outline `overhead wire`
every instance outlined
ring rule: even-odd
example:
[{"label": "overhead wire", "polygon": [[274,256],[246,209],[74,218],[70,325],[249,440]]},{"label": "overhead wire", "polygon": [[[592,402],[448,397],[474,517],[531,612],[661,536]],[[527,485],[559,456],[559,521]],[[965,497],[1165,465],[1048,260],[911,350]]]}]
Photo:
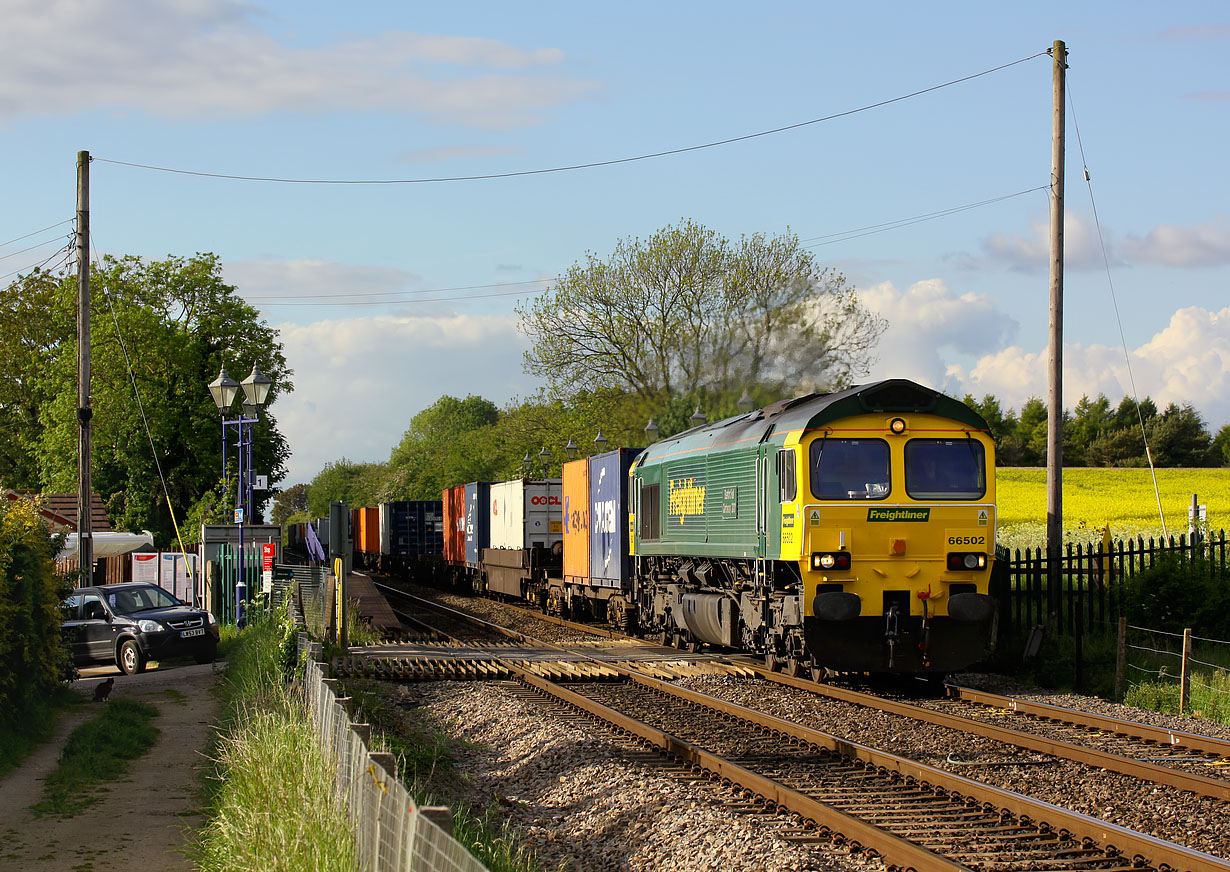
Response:
[{"label": "overhead wire", "polygon": [[73,222],[76,219],[70,217],[47,227],[32,232],[0,244],[0,248],[2,248],[30,237],[48,231],[64,224]]},{"label": "overhead wire", "polygon": [[1118,328],[1132,396],[1144,446],[1146,458],[1150,471],[1164,537],[1169,535],[1162,503],[1155,465],[1152,457],[1133,373],[1122,320],[1115,291],[1112,272],[1092,186],[1091,178],[1081,138],[1075,105],[1070,86],[1065,80],[1069,104],[1072,110],[1072,117],[1093,217],[1103,260],[1107,283]]},{"label": "overhead wire", "polygon": [[985,70],[898,96],[829,115],[756,132],[690,146],[669,149],[628,157],[529,170],[461,176],[393,179],[321,179],[254,176],[197,171],[111,159],[94,156],[92,160],[128,167],[175,174],[240,181],[295,184],[340,185],[387,185],[439,183],[492,180],[575,171],[631,163],[714,148],[791,131],[876,109],[979,78],[1047,55],[1050,49]]}]

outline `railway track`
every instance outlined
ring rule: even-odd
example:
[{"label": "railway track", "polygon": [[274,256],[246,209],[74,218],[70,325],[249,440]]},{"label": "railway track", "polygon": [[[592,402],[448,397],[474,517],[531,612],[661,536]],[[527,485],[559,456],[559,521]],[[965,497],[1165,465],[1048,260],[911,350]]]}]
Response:
[{"label": "railway track", "polygon": [[509,663],[509,676],[657,749],[668,757],[805,822],[800,838],[838,838],[866,848],[895,868],[930,869],[1188,869],[1199,872],[1230,867],[1221,859],[974,781],[654,679],[623,666],[614,667],[624,679],[617,683],[568,676],[569,687]]},{"label": "railway track", "polygon": [[[921,722],[978,736],[1031,752],[1067,760],[1223,801],[1230,801],[1230,742],[1216,739],[946,684],[947,701],[919,703],[793,676],[768,669],[756,658],[734,655],[724,659],[731,664],[751,670],[767,681]],[[579,633],[590,633],[601,638],[630,639],[622,634],[535,613],[506,603],[503,607],[528,618]],[[952,760],[954,766],[966,761]]]}]

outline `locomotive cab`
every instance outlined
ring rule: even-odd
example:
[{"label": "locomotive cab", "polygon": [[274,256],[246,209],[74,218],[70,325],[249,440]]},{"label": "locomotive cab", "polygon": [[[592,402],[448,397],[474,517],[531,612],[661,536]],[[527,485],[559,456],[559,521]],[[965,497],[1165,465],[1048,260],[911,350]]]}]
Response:
[{"label": "locomotive cab", "polygon": [[814,661],[837,671],[941,672],[961,668],[978,659],[988,643],[993,606],[987,591],[995,541],[993,443],[984,433],[958,421],[922,412],[890,416],[868,412],[801,435],[790,449],[799,460],[798,501],[783,505],[783,515],[803,519],[798,556],[803,581],[804,639]]}]

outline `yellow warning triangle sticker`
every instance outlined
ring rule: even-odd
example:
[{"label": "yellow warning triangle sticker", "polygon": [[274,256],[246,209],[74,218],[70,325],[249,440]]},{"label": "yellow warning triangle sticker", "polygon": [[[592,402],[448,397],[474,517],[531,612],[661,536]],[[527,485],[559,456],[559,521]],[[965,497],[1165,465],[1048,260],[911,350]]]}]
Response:
[{"label": "yellow warning triangle sticker", "polygon": [[809,524],[813,526],[818,526],[820,523],[820,510],[817,508],[812,508],[809,512]]},{"label": "yellow warning triangle sticker", "polygon": [[984,526],[988,525],[989,516],[987,510],[984,509],[979,511],[978,518],[978,523],[980,526]]}]

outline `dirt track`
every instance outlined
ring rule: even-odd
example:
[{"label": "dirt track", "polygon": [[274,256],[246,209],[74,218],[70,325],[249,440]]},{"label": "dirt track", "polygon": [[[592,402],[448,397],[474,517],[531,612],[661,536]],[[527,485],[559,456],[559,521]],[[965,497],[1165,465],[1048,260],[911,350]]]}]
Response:
[{"label": "dirt track", "polygon": [[196,868],[178,851],[192,840],[195,829],[201,825],[199,779],[211,727],[220,711],[211,690],[218,676],[213,666],[189,665],[152,669],[140,675],[124,676],[114,668],[86,670],[72,688],[90,698],[96,685],[112,675],[116,680],[111,699],[128,698],[150,703],[160,710],[154,724],[161,731],[155,745],[144,757],[132,762],[124,779],[106,786],[103,799],[81,814],[69,819],[35,818],[29,808],[42,797],[43,779],[53,770],[64,742],[73,727],[101,713],[93,703],[63,716],[51,741],[42,746],[17,770],[0,780],[0,870],[35,870],[39,872],[103,872],[107,870],[190,870]]}]

